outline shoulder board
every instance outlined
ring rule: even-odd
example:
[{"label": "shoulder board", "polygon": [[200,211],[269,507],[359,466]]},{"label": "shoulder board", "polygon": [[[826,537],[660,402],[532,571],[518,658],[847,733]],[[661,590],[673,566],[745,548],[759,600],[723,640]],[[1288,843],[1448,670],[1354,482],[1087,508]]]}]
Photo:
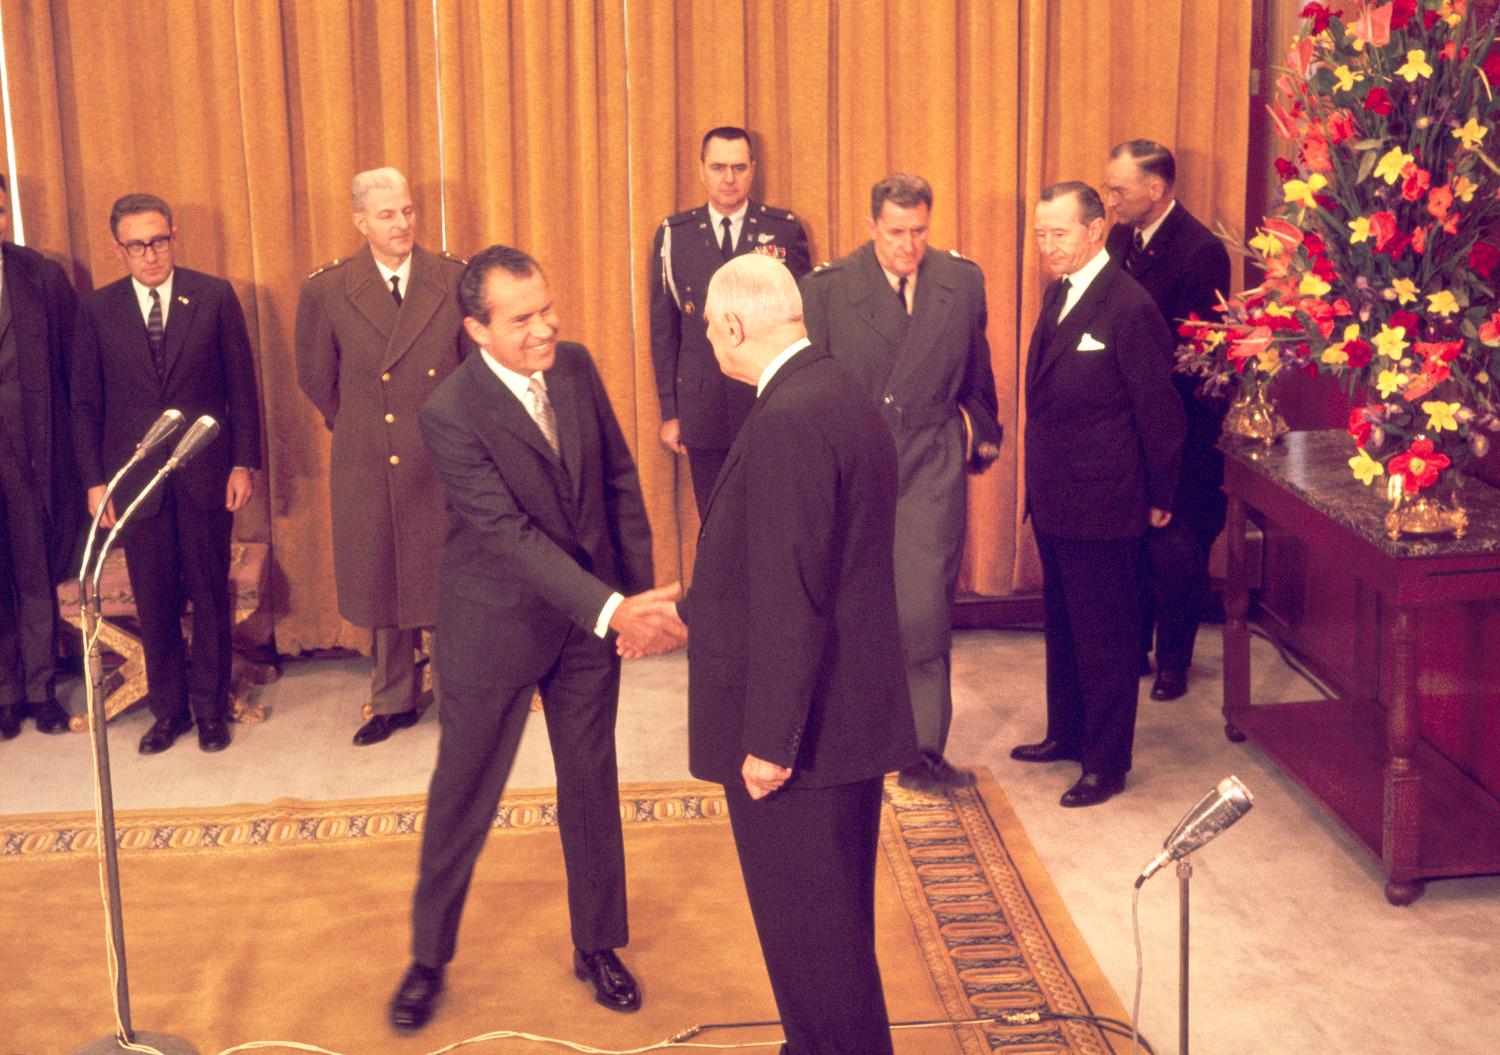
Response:
[{"label": "shoulder board", "polygon": [[683,224],[693,219],[698,211],[695,207],[670,216],[664,219],[663,226],[674,226]]},{"label": "shoulder board", "polygon": [[811,273],[814,274],[837,270],[841,267],[842,261],[837,260],[833,261],[823,261],[815,267]]},{"label": "shoulder board", "polygon": [[978,268],[977,262],[965,256],[956,249],[950,249],[948,252],[952,258],[969,264]]},{"label": "shoulder board", "polygon": [[342,266],[348,262],[350,258],[335,258],[335,259],[311,272],[307,277],[310,279],[314,278],[329,270]]},{"label": "shoulder board", "polygon": [[451,253],[446,250],[441,250],[438,255],[444,259],[460,266],[466,266],[468,260]]},{"label": "shoulder board", "polygon": [[796,221],[794,214],[787,210],[764,204],[759,204],[757,207],[758,214],[771,218],[792,222]]}]

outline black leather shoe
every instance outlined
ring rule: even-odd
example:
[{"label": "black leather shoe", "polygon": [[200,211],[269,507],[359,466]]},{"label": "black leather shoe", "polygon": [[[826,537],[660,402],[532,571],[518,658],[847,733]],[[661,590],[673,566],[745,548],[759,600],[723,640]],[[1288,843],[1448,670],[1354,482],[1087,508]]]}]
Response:
[{"label": "black leather shoe", "polygon": [[932,794],[944,794],[952,790],[972,786],[976,780],[971,772],[953,766],[941,757],[926,756],[918,762],[901,770],[898,775],[898,785],[906,789]]},{"label": "black leather shoe", "polygon": [[221,751],[231,743],[231,735],[226,721],[223,717],[201,719],[198,724],[198,737],[201,750],[211,753]]},{"label": "black leather shoe", "polygon": [[396,730],[406,728],[416,724],[420,716],[415,708],[394,714],[376,714],[357,731],[353,738],[353,744],[360,746],[366,746],[384,741]]},{"label": "black leather shoe", "polygon": [[139,752],[144,755],[150,755],[160,753],[170,748],[178,737],[193,727],[193,721],[190,715],[185,713],[176,716],[157,719],[139,742]]},{"label": "black leather shoe", "polygon": [[413,962],[408,968],[389,1004],[388,1017],[392,1027],[402,1031],[415,1031],[425,1026],[432,1016],[437,1000],[443,989],[443,972],[441,968],[433,968]]},{"label": "black leather shoe", "polygon": [[1163,668],[1158,673],[1150,693],[1152,699],[1160,701],[1168,701],[1180,698],[1186,694],[1188,682],[1187,670],[1171,670]]},{"label": "black leather shoe", "polygon": [[46,701],[32,705],[32,711],[38,730],[46,734],[59,734],[69,731],[70,715],[54,698],[48,698]]},{"label": "black leather shoe", "polygon": [[641,1005],[640,991],[637,982],[610,948],[587,953],[575,948],[573,957],[575,976],[581,980],[591,983],[595,991],[596,1002],[609,1009],[624,1012],[636,1011]]},{"label": "black leather shoe", "polygon": [[1059,742],[1049,738],[1037,743],[1019,745],[1011,750],[1010,757],[1015,760],[1024,762],[1043,763],[1058,761],[1079,761],[1077,753],[1064,748]]},{"label": "black leather shoe", "polygon": [[1085,773],[1070,789],[1061,796],[1060,805],[1067,808],[1081,808],[1100,804],[1122,791],[1125,783],[1124,777],[1106,777],[1096,773]]},{"label": "black leather shoe", "polygon": [[11,705],[0,706],[0,739],[7,740],[13,738],[20,733],[27,706],[23,703]]}]

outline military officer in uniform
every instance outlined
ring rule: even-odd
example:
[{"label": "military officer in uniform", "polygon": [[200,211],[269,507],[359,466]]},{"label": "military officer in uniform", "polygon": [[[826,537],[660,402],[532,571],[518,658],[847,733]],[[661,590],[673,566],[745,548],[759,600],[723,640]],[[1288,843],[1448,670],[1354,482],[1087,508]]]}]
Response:
[{"label": "military officer in uniform", "polygon": [[418,412],[433,390],[458,366],[465,349],[457,287],[464,261],[428,251],[415,243],[415,212],[406,178],[392,167],[358,173],[351,186],[355,226],[368,243],[352,256],[315,271],[301,289],[295,335],[299,383],[332,431],[330,478],[335,580],[340,613],[348,622],[372,629],[371,718],[355,733],[354,744],[378,743],[418,720],[420,634],[437,620],[437,560],[446,530],[443,489],[433,470],[419,432]]},{"label": "military officer in uniform", "polygon": [[666,218],[658,228],[651,255],[650,324],[653,366],[661,410],[660,442],[675,453],[687,455],[697,508],[701,515],[727,453],[756,396],[752,386],[727,378],[720,370],[707,337],[702,309],[711,276],[724,261],[745,253],[761,253],[782,261],[798,280],[811,269],[806,233],[791,212],[749,199],[756,166],[748,131],[727,125],[709,130],[702,139],[699,170],[709,199],[705,204]]}]

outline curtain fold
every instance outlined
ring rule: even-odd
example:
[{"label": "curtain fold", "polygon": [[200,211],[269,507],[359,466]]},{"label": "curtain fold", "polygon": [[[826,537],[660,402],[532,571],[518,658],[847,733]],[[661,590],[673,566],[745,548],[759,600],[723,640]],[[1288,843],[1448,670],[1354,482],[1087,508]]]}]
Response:
[{"label": "curtain fold", "polygon": [[1110,145],[1139,135],[1164,141],[1180,158],[1179,196],[1202,220],[1236,226],[1243,211],[1251,0],[928,0],[924,2],[628,0],[260,0],[2,0],[20,195],[29,243],[71,263],[83,289],[119,276],[106,224],[108,205],[125,191],[152,190],[178,210],[181,264],[228,277],[242,298],[256,351],[264,405],[266,460],[253,506],[238,517],[238,537],[272,544],[273,569],[265,620],[282,652],[367,643],[336,614],[329,533],[326,430],[296,386],[292,331],[299,284],[314,267],[359,248],[346,193],[353,172],[390,163],[411,178],[422,244],[464,256],[493,241],[521,245],[546,267],[567,337],[590,347],[639,462],[662,582],[690,570],[697,525],[686,468],[660,447],[647,318],[648,248],[662,217],[699,203],[698,138],[712,125],[741,124],[753,130],[759,163],[755,197],[793,209],[808,228],[816,261],[844,255],[867,239],[869,186],[894,169],[919,172],[935,186],[931,244],[971,256],[986,272],[991,348],[1006,439],[999,463],[972,481],[963,588],[999,596],[1040,582],[1020,508],[1023,357],[1044,284],[1030,235],[1030,210],[1042,185],[1064,178],[1099,181]]}]

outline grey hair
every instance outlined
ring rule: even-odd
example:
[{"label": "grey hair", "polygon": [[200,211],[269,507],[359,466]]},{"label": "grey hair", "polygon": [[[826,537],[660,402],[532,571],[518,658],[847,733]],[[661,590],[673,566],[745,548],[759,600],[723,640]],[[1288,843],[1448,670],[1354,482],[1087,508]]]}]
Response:
[{"label": "grey hair", "polygon": [[737,314],[748,333],[756,335],[788,323],[800,322],[803,318],[803,305],[796,281],[784,264],[768,256],[752,253],[735,257],[721,266],[714,274],[710,282],[704,308],[705,315]]},{"label": "grey hair", "polygon": [[358,173],[352,180],[350,193],[354,212],[364,212],[367,194],[375,188],[409,189],[409,184],[405,176],[394,167],[382,167]]}]

